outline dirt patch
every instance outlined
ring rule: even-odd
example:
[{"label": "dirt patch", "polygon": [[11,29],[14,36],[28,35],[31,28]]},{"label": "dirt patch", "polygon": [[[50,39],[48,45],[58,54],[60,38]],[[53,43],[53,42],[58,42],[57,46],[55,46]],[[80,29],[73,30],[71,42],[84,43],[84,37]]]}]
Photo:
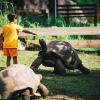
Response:
[{"label": "dirt patch", "polygon": [[71,99],[67,96],[63,95],[56,95],[54,96],[49,96],[44,100],[69,100]]},{"label": "dirt patch", "polygon": [[84,100],[84,99],[77,97],[73,97],[73,98],[69,96],[63,95],[56,95],[52,96],[49,96],[43,99],[34,99],[37,100]]}]

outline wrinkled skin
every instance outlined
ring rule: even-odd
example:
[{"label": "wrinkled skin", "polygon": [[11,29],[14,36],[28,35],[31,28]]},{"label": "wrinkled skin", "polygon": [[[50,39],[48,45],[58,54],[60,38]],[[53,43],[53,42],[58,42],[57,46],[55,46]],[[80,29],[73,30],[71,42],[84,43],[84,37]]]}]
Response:
[{"label": "wrinkled skin", "polygon": [[41,46],[41,51],[40,51],[38,56],[35,61],[33,61],[32,65],[31,63],[31,67],[35,72],[41,64],[45,65],[43,66],[54,67],[54,71],[52,71],[56,74],[60,74],[65,75],[66,73],[65,67],[66,68],[71,70],[76,69],[80,70],[83,74],[89,74],[90,72],[90,70],[85,67],[84,66],[77,53],[73,47],[67,42],[63,41],[62,42],[60,41],[51,41],[47,46],[44,40],[39,40],[39,42]]}]

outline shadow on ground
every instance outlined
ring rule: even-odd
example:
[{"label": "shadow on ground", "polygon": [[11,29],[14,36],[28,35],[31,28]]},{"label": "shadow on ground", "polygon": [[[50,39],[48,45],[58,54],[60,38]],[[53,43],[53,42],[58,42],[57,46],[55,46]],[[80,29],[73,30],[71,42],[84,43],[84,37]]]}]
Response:
[{"label": "shadow on ground", "polygon": [[38,73],[41,73],[42,74],[44,79],[43,78],[43,83],[49,88],[50,92],[50,96],[51,98],[56,96],[60,98],[60,96],[63,96],[63,98],[66,96],[73,98],[76,100],[100,100],[100,69],[96,70],[91,70],[91,73],[87,75],[83,75],[82,73],[78,72],[73,72],[75,71],[69,72],[64,76],[58,75],[53,74],[52,71],[51,69],[51,71],[47,70],[40,69],[39,68]]}]

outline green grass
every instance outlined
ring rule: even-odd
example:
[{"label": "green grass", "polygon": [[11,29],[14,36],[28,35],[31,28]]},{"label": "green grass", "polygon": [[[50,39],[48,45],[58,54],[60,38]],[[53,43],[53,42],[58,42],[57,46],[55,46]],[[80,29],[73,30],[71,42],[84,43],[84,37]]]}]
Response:
[{"label": "green grass", "polygon": [[[71,98],[70,100],[100,100],[100,56],[93,54],[79,53],[79,55],[82,60],[84,65],[91,70],[91,74],[87,75],[83,75],[77,70],[72,71],[66,70],[67,71],[67,75],[65,76],[63,76],[52,74],[53,68],[47,67],[45,67],[41,65],[39,68],[38,73],[41,73],[43,76],[43,83],[47,86],[50,91],[50,93],[52,96],[55,95],[64,95],[63,98],[66,96],[69,96]],[[32,62],[37,56],[37,53],[39,52],[31,51],[19,51],[18,59],[18,63],[24,64],[30,66]],[[6,66],[5,64],[6,58],[2,55],[0,55],[0,66],[1,68]],[[59,99],[54,99],[57,100]]]},{"label": "green grass", "polygon": [[82,48],[78,49],[79,51],[88,52],[100,52],[100,48]]},{"label": "green grass", "polygon": [[97,26],[100,26],[100,21],[98,24],[97,22]]}]

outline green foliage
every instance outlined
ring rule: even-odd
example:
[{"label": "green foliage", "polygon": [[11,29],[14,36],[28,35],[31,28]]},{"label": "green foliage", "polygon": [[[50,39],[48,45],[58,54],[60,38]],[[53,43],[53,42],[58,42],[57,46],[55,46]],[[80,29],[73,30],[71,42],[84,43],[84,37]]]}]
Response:
[{"label": "green foliage", "polygon": [[88,35],[78,35],[70,36],[66,36],[62,35],[64,36],[58,36],[57,39],[62,41],[67,40],[85,40],[92,39],[90,40],[95,39],[100,39],[100,37],[99,37],[96,35],[90,35],[92,36]]},{"label": "green foliage", "polygon": [[7,17],[7,15],[2,15],[1,13],[0,18],[0,27],[4,27],[2,26],[4,25],[8,22]]},{"label": "green foliage", "polygon": [[18,23],[25,27],[29,27],[32,28],[37,27],[41,27],[45,26],[45,23],[47,26],[47,19],[43,14],[39,14],[35,13],[37,14],[29,14],[31,15],[27,14],[21,15],[19,19]]},{"label": "green foliage", "polygon": [[55,19],[53,16],[49,16],[49,17],[48,19],[45,15],[41,14],[36,14],[32,15],[33,14],[28,15],[30,14],[26,15],[28,14],[24,15],[26,14],[19,16],[18,23],[22,25],[24,27],[28,27],[32,28],[39,27],[49,27],[53,26],[62,27],[77,27],[90,26],[90,24],[88,23],[82,23],[81,22],[79,23],[73,22],[69,21],[71,22],[66,22],[64,17],[63,16],[59,16]]},{"label": "green foliage", "polygon": [[65,21],[63,16],[59,16],[55,19],[53,16],[49,16],[48,22],[48,26],[53,26],[62,27],[66,26],[66,21]]},{"label": "green foliage", "polygon": [[10,13],[11,12],[15,12],[15,6],[11,3],[7,1],[9,0],[2,0],[4,1],[0,1],[0,14],[4,14],[2,15]]},{"label": "green foliage", "polygon": [[80,51],[84,51],[87,52],[85,51],[90,52],[100,52],[100,48],[81,48],[77,50]]}]

